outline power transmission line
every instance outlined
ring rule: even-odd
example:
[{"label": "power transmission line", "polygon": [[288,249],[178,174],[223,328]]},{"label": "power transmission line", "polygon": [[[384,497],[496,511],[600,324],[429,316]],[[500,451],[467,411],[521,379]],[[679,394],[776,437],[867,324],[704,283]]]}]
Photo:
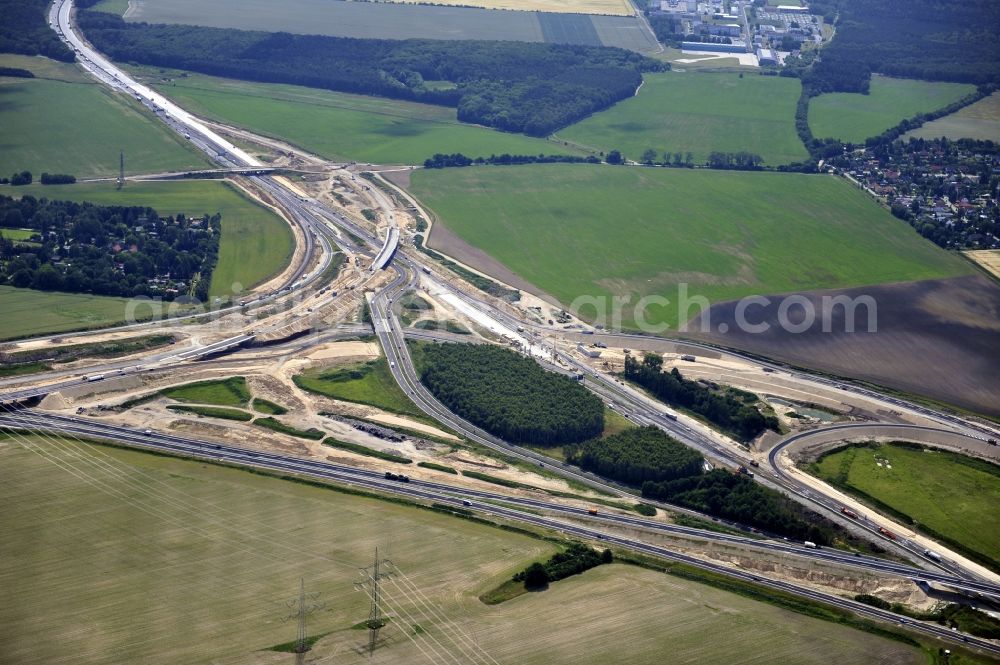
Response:
[{"label": "power transmission line", "polygon": [[300,578],[300,590],[298,598],[288,602],[289,607],[295,610],[285,617],[285,621],[296,619],[297,623],[297,637],[293,649],[296,656],[297,665],[304,663],[305,654],[310,648],[306,632],[306,618],[312,613],[324,607],[323,603],[313,603],[318,597],[318,593],[306,594],[304,583],[304,578]]}]

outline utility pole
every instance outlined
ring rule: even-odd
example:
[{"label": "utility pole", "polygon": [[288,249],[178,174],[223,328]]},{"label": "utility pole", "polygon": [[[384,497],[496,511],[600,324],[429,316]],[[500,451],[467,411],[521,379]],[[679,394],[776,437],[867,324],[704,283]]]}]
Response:
[{"label": "utility pole", "polygon": [[124,164],[125,160],[124,156],[124,152],[122,149],[120,152],[120,164],[119,175],[117,181],[117,189],[121,190],[124,185],[125,180],[124,169]]},{"label": "utility pole", "polygon": [[389,559],[379,559],[377,546],[374,559],[373,565],[359,569],[364,580],[355,585],[356,590],[368,592],[371,600],[369,618],[366,624],[369,630],[369,657],[371,657],[377,642],[379,631],[387,622],[381,611],[380,580],[389,578],[391,573],[383,572],[383,568],[393,565]]},{"label": "utility pole", "polygon": [[305,654],[310,648],[307,638],[306,627],[306,619],[308,615],[323,607],[323,605],[313,602],[318,597],[318,593],[306,594],[304,584],[304,579],[300,579],[300,592],[298,598],[288,602],[288,606],[294,610],[285,618],[285,622],[294,618],[297,622],[297,636],[293,650],[296,655],[296,661],[297,665],[304,663]]}]

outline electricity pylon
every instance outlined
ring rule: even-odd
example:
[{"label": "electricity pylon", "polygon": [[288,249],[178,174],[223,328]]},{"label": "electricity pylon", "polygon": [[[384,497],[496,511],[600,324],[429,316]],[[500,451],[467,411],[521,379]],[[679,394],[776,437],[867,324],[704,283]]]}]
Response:
[{"label": "electricity pylon", "polygon": [[371,601],[369,618],[366,624],[369,630],[369,657],[373,652],[378,638],[379,630],[385,625],[386,621],[381,611],[380,580],[390,578],[390,573],[384,572],[382,568],[393,565],[389,559],[379,559],[377,546],[376,548],[374,560],[372,565],[360,569],[363,581],[355,585],[356,590],[368,591]]}]

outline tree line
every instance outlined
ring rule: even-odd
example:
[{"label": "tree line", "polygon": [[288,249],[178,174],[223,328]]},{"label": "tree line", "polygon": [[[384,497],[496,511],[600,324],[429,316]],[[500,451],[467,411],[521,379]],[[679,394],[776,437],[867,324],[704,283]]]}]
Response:
[{"label": "tree line", "polygon": [[571,378],[545,370],[532,359],[498,346],[449,343],[423,346],[419,378],[438,399],[453,412],[494,435],[512,442],[552,446],[582,441],[598,436],[604,428],[604,403]]},{"label": "tree line", "polygon": [[446,154],[437,153],[424,161],[424,167],[430,169],[437,169],[455,167],[465,167],[475,165],[514,165],[548,163],[584,163],[597,164],[602,161],[597,157],[592,155],[586,157],[571,155],[511,155],[506,153],[499,155],[492,154],[488,157],[481,157],[471,158],[461,153]]},{"label": "tree line", "polygon": [[662,371],[662,356],[647,353],[641,362],[631,355],[625,358],[623,376],[647,389],[658,399],[701,415],[724,430],[732,433],[742,441],[748,441],[758,436],[768,429],[778,431],[778,420],[773,416],[764,416],[755,406],[756,396],[748,393],[713,388],[696,381],[686,380],[676,368],[667,373]]},{"label": "tree line", "polygon": [[65,62],[73,62],[75,55],[59,38],[57,34],[48,24],[47,15],[49,0],[0,0],[0,52],[13,53],[32,56],[39,55]]},{"label": "tree line", "polygon": [[[118,296],[156,296],[168,299],[191,293],[206,300],[211,274],[216,264],[221,226],[221,214],[190,219],[184,215],[162,218],[152,208],[136,206],[101,206],[90,203],[37,199],[31,195],[16,199],[0,195],[0,265],[0,282],[16,287]],[[37,232],[30,243],[16,242],[3,237],[3,228],[29,228]]]},{"label": "tree line", "polygon": [[[360,39],[185,26],[127,23],[116,15],[82,10],[77,21],[95,46],[115,59],[253,81],[292,84],[456,107],[458,120],[540,137],[633,95],[642,80],[642,72],[667,70],[670,66],[620,48],[518,42]],[[440,89],[426,81],[450,81],[454,88]]]},{"label": "tree line", "polygon": [[614,435],[565,448],[567,461],[589,471],[635,486],[640,486],[647,481],[660,482],[696,475],[702,472],[704,460],[701,454],[669,436],[656,426],[631,428]]}]

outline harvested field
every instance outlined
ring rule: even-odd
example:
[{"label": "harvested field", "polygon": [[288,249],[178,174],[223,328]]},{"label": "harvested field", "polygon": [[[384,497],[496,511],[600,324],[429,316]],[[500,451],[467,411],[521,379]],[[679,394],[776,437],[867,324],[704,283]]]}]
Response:
[{"label": "harvested field", "polygon": [[473,8],[363,2],[346,2],[339,0],[289,0],[280,4],[267,0],[216,0],[209,4],[196,0],[138,0],[125,20],[136,22],[191,24],[204,26],[363,38],[406,39],[412,38],[508,40],[538,42],[544,41],[536,14],[528,12],[500,11]]},{"label": "harvested field", "polygon": [[591,19],[603,45],[611,47],[617,47],[647,54],[658,50],[660,46],[650,31],[640,19],[632,17],[598,16],[592,16]]},{"label": "harvested field", "polygon": [[[628,12],[597,12],[616,15],[588,15],[587,6],[574,7],[573,13],[538,11],[501,11],[466,6],[473,3],[462,0],[454,2],[465,6],[454,6],[384,2],[346,2],[342,0],[291,0],[278,4],[265,0],[216,0],[209,4],[194,0],[136,0],[125,20],[256,30],[362,38],[522,41],[617,46],[638,51],[656,50],[657,45],[639,19]],[[598,3],[627,7],[625,0],[589,0]],[[562,0],[541,0],[562,5]]]},{"label": "harvested field", "polygon": [[[306,662],[371,663],[427,663],[408,635],[424,634],[448,645],[448,629],[403,595],[399,574],[383,586],[391,619],[372,662],[364,651],[366,632],[349,628],[368,617],[365,595],[352,591],[359,566],[369,562],[376,544],[432,603],[498,662],[531,665],[660,664],[668,651],[675,662],[779,662],[794,665],[893,663],[926,663],[926,656],[913,647],[653,571],[618,565],[603,566],[498,606],[484,606],[477,597],[532,560],[546,559],[554,550],[550,544],[435,513],[269,478],[232,469],[114,449],[100,450],[122,475],[94,469],[91,476],[128,493],[128,501],[110,495],[9,441],[0,441],[0,523],[6,536],[0,543],[0,581],[7,601],[0,606],[0,653],[17,663],[288,663],[290,655],[263,650],[295,637],[295,625],[281,621],[302,577],[326,607],[309,617],[309,635],[322,635]],[[71,444],[62,460],[82,447]],[[728,639],[708,638],[724,632]]]},{"label": "harvested field", "polygon": [[545,42],[592,46],[602,46],[601,40],[590,17],[582,14],[540,14],[539,20]]},{"label": "harvested field", "polygon": [[944,137],[955,139],[967,138],[1000,142],[1000,91],[993,94],[952,114],[935,120],[905,134],[904,139],[914,137],[930,139]]},{"label": "harvested field", "polygon": [[1000,250],[972,250],[963,252],[966,257],[973,261],[995,277],[1000,279]]},{"label": "harvested field", "polygon": [[[858,308],[857,333],[845,333],[841,308],[835,310],[830,333],[823,333],[820,318],[806,331],[796,335],[784,331],[777,324],[777,307],[751,308],[746,315],[750,323],[771,323],[771,330],[758,334],[740,332],[736,323],[734,302],[716,304],[708,310],[710,333],[690,333],[693,337],[831,373],[869,381],[993,416],[1000,416],[1000,320],[1000,286],[982,275],[831,291],[816,291],[803,293],[819,312],[823,295],[871,296],[877,302],[877,332],[868,334],[865,307]],[[697,318],[690,323],[689,330],[702,330],[702,318]],[[729,329],[725,334],[718,332],[723,324]],[[789,316],[803,310],[795,306]]]},{"label": "harvested field", "polygon": [[[434,5],[452,5],[480,7],[486,9],[502,9],[529,12],[557,13],[631,16],[636,12],[628,0],[433,0]],[[391,2],[412,3],[422,3],[426,0],[386,0]]]}]

